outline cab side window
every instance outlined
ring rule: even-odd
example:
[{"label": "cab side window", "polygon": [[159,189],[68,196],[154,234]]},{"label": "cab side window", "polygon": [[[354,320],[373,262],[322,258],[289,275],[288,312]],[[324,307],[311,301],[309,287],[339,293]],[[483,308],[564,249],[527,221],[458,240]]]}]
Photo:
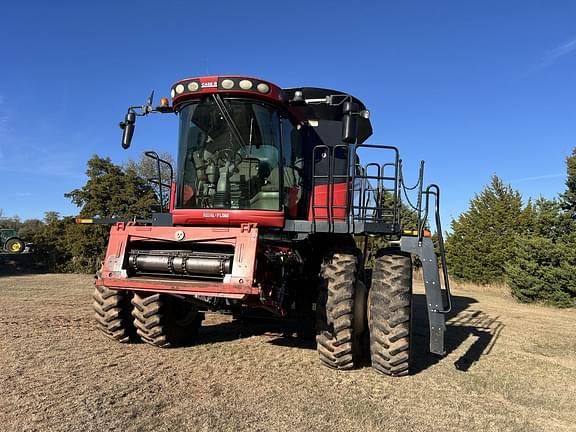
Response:
[{"label": "cab side window", "polygon": [[284,117],[281,122],[282,128],[282,156],[284,199],[284,204],[293,217],[295,215],[296,209],[299,201],[302,195],[302,179],[304,164],[302,152],[302,139],[301,128],[289,119]]}]

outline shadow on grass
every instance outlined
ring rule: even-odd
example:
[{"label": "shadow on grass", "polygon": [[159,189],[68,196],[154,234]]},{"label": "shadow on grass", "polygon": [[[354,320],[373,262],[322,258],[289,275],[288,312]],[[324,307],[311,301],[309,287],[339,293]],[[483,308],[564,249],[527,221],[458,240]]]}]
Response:
[{"label": "shadow on grass", "polygon": [[[453,310],[446,316],[447,324],[445,346],[447,355],[457,350],[470,339],[469,344],[465,352],[454,361],[454,367],[460,371],[466,372],[485,355],[489,354],[497,340],[504,326],[497,316],[493,318],[475,306],[478,302],[473,297],[453,296]],[[310,326],[303,325],[300,321],[246,317],[228,322],[204,326],[200,330],[196,343],[203,344],[229,341],[261,335],[269,335],[269,343],[277,346],[316,349],[316,344]],[[438,363],[443,358],[429,352],[429,338],[428,319],[425,295],[416,293],[413,297],[412,358],[412,374],[416,374]],[[370,367],[369,355],[360,362],[360,367]],[[369,353],[368,344],[365,342],[364,352]],[[298,337],[294,335],[304,335],[304,337]]]},{"label": "shadow on grass", "polygon": [[[446,315],[447,324],[446,328],[445,349],[447,355],[455,351],[471,337],[472,342],[461,356],[454,361],[454,367],[460,371],[466,372],[485,355],[489,354],[497,340],[504,326],[498,316],[492,317],[474,306],[478,303],[474,298],[462,296],[452,296],[452,311]],[[413,367],[413,373],[418,373],[439,362],[443,358],[429,352],[429,336],[427,312],[425,295],[419,294],[413,296],[413,326],[412,330],[413,338],[412,345]]]},{"label": "shadow on grass", "polygon": [[310,326],[302,325],[302,321],[275,318],[273,317],[259,316],[261,317],[242,317],[229,322],[203,326],[200,330],[196,342],[197,344],[208,343],[223,342],[263,335],[269,336],[269,343],[279,346],[309,349],[316,349],[314,330]]}]

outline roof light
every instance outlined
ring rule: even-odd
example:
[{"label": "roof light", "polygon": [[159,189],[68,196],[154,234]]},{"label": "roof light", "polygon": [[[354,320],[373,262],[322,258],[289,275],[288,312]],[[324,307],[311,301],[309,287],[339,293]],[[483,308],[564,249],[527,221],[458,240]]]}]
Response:
[{"label": "roof light", "polygon": [[160,106],[163,107],[167,107],[169,106],[169,102],[168,98],[167,98],[164,97],[160,99]]},{"label": "roof light", "polygon": [[184,86],[182,84],[178,84],[175,88],[176,93],[178,94],[182,94],[184,91]]},{"label": "roof light", "polygon": [[246,80],[241,80],[239,83],[240,88],[244,90],[248,90],[252,88],[253,86],[253,85],[252,81],[248,80],[244,79]]},{"label": "roof light", "polygon": [[200,87],[198,83],[199,82],[193,81],[189,83],[188,83],[187,87],[189,91],[197,91]]},{"label": "roof light", "polygon": [[173,99],[175,96],[175,91],[173,88],[171,91],[171,98]]},{"label": "roof light", "polygon": [[223,88],[228,90],[233,88],[234,86],[234,81],[230,79],[224,79],[221,83],[221,85]]},{"label": "roof light", "polygon": [[267,84],[263,83],[259,83],[257,86],[257,90],[261,93],[267,93],[270,91],[270,87]]}]

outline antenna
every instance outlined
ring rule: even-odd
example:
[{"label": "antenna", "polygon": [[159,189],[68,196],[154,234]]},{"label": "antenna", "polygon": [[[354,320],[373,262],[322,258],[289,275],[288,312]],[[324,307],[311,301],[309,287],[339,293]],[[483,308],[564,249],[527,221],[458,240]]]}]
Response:
[{"label": "antenna", "polygon": [[147,100],[146,104],[143,108],[144,113],[147,114],[153,111],[153,106],[152,106],[154,95],[154,91],[153,89],[150,95]]}]

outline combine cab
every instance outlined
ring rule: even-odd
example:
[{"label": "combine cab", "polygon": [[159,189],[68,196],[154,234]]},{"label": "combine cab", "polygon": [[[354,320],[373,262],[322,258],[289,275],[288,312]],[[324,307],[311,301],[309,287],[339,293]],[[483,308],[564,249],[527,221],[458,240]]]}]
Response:
[{"label": "combine cab", "polygon": [[[148,220],[118,221],[112,226],[105,261],[97,275],[94,307],[99,328],[109,337],[124,343],[138,338],[161,348],[191,343],[206,311],[221,311],[241,317],[264,311],[295,325],[298,333],[315,328],[319,358],[328,367],[345,370],[355,367],[362,356],[369,355],[376,371],[396,377],[410,373],[412,270],[412,255],[418,256],[423,265],[430,329],[430,351],[444,355],[444,315],[450,308],[449,287],[441,288],[438,262],[425,224],[429,211],[435,213],[443,269],[446,273],[437,201],[440,193],[436,186],[423,187],[421,168],[417,191],[418,229],[406,235],[400,223],[401,195],[405,192],[400,155],[396,147],[365,143],[372,132],[368,111],[358,99],[343,92],[318,88],[282,89],[264,80],[234,76],[213,76],[181,80],[171,88],[171,101],[163,98],[158,107],[152,107],[152,97],[145,106],[129,108],[123,123],[122,147],[129,148],[137,117],[155,113],[175,113],[179,120],[179,146],[175,180],[161,177],[160,165],[170,165],[153,152],[146,153],[157,161],[158,175],[154,180],[160,192],[160,203],[169,195],[169,206]],[[364,246],[374,237],[387,239],[387,246],[376,253],[372,270],[365,271],[365,251],[358,250],[355,240],[364,238]],[[363,352],[363,340],[370,338],[370,353]],[[432,209],[429,198],[436,200]]]}]

